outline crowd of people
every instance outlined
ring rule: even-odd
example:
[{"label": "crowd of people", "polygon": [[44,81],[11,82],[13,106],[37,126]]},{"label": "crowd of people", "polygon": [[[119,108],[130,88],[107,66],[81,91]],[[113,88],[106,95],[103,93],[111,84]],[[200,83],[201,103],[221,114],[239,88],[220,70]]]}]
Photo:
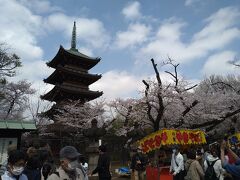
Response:
[{"label": "crowd of people", "polygon": [[[182,151],[181,146],[175,145],[172,148],[172,152],[170,166],[170,171],[169,173],[173,176],[173,180],[240,180],[240,164],[239,149],[235,148],[235,153],[230,147],[224,140],[220,145],[215,145],[195,148],[188,148],[184,153],[180,152]],[[142,152],[141,147],[138,147],[136,153],[132,156],[131,165],[131,180],[142,180],[146,179],[144,175],[149,162],[146,157]],[[160,151],[158,168],[164,165],[164,160],[169,159],[164,151]]]},{"label": "crowd of people", "polygon": [[88,180],[91,175],[98,173],[99,180],[111,180],[111,175],[109,170],[110,164],[110,159],[106,152],[106,146],[103,145],[99,146],[99,156],[98,163],[95,169],[90,173],[88,169],[88,164],[84,156],[79,153],[75,147],[71,146],[66,146],[61,149],[59,153],[59,157],[58,162],[54,162],[52,153],[51,149],[47,143],[38,149],[34,147],[30,147],[25,151],[21,150],[17,150],[16,146],[9,146],[8,151],[8,157],[6,161],[1,165],[0,172],[0,179],[5,180]]},{"label": "crowd of people", "polygon": [[[71,146],[66,146],[60,149],[58,163],[54,161],[50,146],[46,143],[39,148],[30,147],[25,151],[17,150],[15,146],[9,146],[8,151],[8,160],[2,164],[0,168],[0,176],[2,180],[88,180],[91,175],[98,173],[99,180],[111,180],[110,165],[110,158],[106,152],[107,151],[106,146],[103,145],[99,146],[99,157],[97,165],[93,171],[89,172],[88,165],[84,156],[79,153],[75,147]],[[173,180],[240,180],[240,164],[239,149],[234,150],[223,140],[220,146],[212,146],[208,148],[197,148],[199,149],[189,148],[184,154],[178,145],[173,146],[170,165],[170,172],[173,176]],[[132,157],[130,166],[131,172],[131,180],[142,180],[146,179],[145,173],[146,167],[149,163],[149,161],[143,153],[141,147],[138,147],[135,153]],[[167,159],[166,153],[161,153],[159,156],[159,163],[164,164],[162,159]]]},{"label": "crowd of people", "polygon": [[220,147],[216,146],[213,146],[210,148],[196,150],[194,149],[189,149],[186,154],[186,160],[182,154],[181,154],[179,146],[174,147],[171,161],[170,172],[173,176],[173,180],[240,180],[240,158],[238,154],[237,156],[238,149],[235,153],[228,145],[224,139]]}]

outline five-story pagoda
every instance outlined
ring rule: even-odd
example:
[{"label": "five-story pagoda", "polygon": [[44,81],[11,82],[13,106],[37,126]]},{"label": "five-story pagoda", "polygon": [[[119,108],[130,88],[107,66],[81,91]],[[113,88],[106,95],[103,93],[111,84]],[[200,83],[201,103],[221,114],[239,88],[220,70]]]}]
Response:
[{"label": "five-story pagoda", "polygon": [[53,89],[41,97],[42,99],[47,100],[52,102],[56,102],[56,105],[61,104],[68,100],[78,100],[82,103],[95,99],[101,96],[104,93],[97,91],[93,91],[89,90],[89,85],[95,82],[101,78],[101,75],[95,74],[89,74],[88,71],[96,65],[100,60],[100,58],[92,58],[81,53],[76,48],[76,25],[74,21],[74,23],[72,34],[71,49],[67,50],[60,46],[59,50],[55,57],[51,61],[47,63],[48,66],[55,69],[55,70],[48,78],[44,79],[44,82],[54,85]]}]

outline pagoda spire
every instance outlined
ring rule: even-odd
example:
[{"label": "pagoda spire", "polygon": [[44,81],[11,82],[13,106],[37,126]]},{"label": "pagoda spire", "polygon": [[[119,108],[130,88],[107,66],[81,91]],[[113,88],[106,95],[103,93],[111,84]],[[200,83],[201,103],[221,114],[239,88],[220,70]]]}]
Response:
[{"label": "pagoda spire", "polygon": [[76,46],[76,23],[74,20],[74,24],[72,32],[71,46],[71,50],[73,50],[77,51]]}]

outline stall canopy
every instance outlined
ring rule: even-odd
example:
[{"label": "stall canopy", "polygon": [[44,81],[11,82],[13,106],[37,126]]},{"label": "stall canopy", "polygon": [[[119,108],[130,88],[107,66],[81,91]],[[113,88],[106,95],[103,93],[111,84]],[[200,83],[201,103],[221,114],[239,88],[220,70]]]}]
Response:
[{"label": "stall canopy", "polygon": [[200,130],[176,129],[162,129],[147,136],[140,140],[139,139],[139,143],[142,148],[144,153],[147,153],[153,150],[158,149],[162,146],[166,145],[170,145],[177,144],[182,145],[201,144],[205,144],[206,142],[205,134],[204,132]]}]

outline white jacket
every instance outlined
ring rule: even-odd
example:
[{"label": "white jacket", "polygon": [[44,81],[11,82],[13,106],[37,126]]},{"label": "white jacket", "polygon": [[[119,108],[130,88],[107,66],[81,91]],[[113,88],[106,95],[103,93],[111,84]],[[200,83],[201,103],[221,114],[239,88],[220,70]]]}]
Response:
[{"label": "white jacket", "polygon": [[[57,169],[58,174],[59,172],[59,177],[58,175],[54,173],[50,175],[47,179],[48,180],[70,180],[70,179],[67,173],[60,167]],[[84,176],[81,170],[77,168],[76,171],[77,175],[76,176],[76,180],[84,180]]]},{"label": "white jacket", "polygon": [[171,162],[170,171],[176,172],[177,174],[181,171],[184,170],[184,161],[183,157],[181,153],[178,153],[176,156],[173,152]]},{"label": "white jacket", "polygon": [[218,180],[222,180],[224,179],[223,172],[225,171],[222,167],[221,161],[218,157],[214,157],[210,154],[211,155],[208,155],[206,160],[204,162],[204,171],[206,171],[208,167],[208,165],[206,161],[208,160],[211,165],[215,160],[217,160],[213,166],[214,169],[217,177],[220,179]]}]

